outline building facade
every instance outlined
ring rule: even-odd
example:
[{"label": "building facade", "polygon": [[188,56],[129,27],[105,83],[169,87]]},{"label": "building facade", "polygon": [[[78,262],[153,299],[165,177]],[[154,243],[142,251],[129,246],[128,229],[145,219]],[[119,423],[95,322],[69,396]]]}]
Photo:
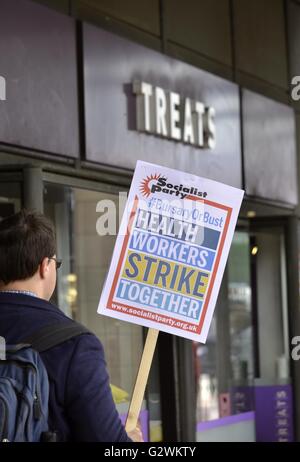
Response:
[{"label": "building facade", "polygon": [[114,396],[121,415],[126,413],[143,346],[145,333],[143,328],[97,315],[96,309],[115,241],[115,234],[99,235],[96,225],[104,214],[116,231],[136,161],[140,159],[204,176],[245,190],[245,196],[207,343],[203,345],[160,333],[142,413],[152,441],[235,440],[280,441],[300,439],[300,364],[291,358],[292,339],[300,334],[298,258],[299,212],[298,197],[299,103],[291,81],[300,71],[297,47],[300,43],[300,3],[292,0],[128,0],[124,1],[88,0],[56,1],[0,0],[0,215],[4,217],[23,206],[40,210],[53,219],[57,234],[58,254],[64,261],[54,299],[64,312],[91,328],[104,343]]}]

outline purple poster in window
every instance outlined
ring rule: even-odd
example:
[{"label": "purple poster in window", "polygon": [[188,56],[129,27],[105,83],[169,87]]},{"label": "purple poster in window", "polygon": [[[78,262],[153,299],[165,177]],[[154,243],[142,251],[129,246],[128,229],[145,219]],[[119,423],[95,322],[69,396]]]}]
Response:
[{"label": "purple poster in window", "polygon": [[256,440],[259,442],[290,442],[294,441],[293,428],[293,414],[292,389],[290,384],[283,384],[285,385],[259,386],[255,386],[255,403],[256,425]]},{"label": "purple poster in window", "polygon": [[252,411],[254,408],[253,386],[243,385],[237,385],[232,387],[230,392],[231,398],[231,410],[232,414],[237,414]]}]

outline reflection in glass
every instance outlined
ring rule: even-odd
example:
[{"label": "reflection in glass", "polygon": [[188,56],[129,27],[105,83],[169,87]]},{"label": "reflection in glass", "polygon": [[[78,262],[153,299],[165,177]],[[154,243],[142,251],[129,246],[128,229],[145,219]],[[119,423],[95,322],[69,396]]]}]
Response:
[{"label": "reflection in glass", "polygon": [[250,262],[249,237],[246,232],[236,232],[234,236],[215,311],[206,344],[194,343],[194,351],[197,393],[197,422],[204,422],[233,414],[247,411],[253,409],[252,394],[252,381],[254,373],[253,360],[253,335],[251,303]]}]

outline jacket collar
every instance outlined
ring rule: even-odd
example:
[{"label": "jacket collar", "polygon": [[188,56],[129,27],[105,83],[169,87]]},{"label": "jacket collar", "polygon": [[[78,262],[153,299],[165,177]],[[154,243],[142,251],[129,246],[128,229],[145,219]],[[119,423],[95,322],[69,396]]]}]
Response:
[{"label": "jacket collar", "polygon": [[41,298],[27,294],[21,293],[15,293],[1,292],[0,290],[0,309],[2,305],[17,305],[35,308],[39,309],[43,309],[62,313],[60,309],[50,302]]}]

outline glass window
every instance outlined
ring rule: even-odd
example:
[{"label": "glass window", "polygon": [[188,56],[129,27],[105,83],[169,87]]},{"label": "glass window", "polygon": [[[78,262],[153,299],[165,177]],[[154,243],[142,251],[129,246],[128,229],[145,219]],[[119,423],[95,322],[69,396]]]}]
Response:
[{"label": "glass window", "polygon": [[[248,413],[249,419],[247,430],[242,436],[250,441],[261,438],[258,432],[255,437],[254,417],[256,420],[256,428],[271,425],[280,418],[276,413],[276,406],[271,405],[275,400],[275,390],[281,390],[280,385],[289,385],[289,356],[286,281],[286,264],[284,234],[281,226],[266,226],[265,222],[251,222],[251,233],[240,230],[235,232],[217,303],[212,324],[206,345],[197,344],[195,350],[198,392],[197,407],[198,437],[209,428],[214,428],[214,424],[210,422],[210,427],[205,424],[205,420],[212,420],[240,413]],[[231,441],[230,428],[223,427],[223,435]],[[268,413],[259,404],[255,409],[255,403],[259,402],[263,397]],[[255,410],[255,414],[248,412]],[[286,407],[285,412],[289,413]]]},{"label": "glass window", "polygon": [[236,232],[234,238],[228,261],[228,293],[229,315],[230,337],[230,370],[228,376],[228,382],[230,389],[231,413],[235,414],[249,411],[254,409],[253,395],[254,363],[253,338],[254,338],[253,325],[251,282],[251,247],[249,234],[245,232]]},{"label": "glass window", "polygon": [[244,408],[237,408],[237,397],[241,402],[241,391],[249,388],[254,373],[253,358],[253,338],[250,271],[250,252],[249,235],[245,232],[235,232],[225,272],[223,278],[215,311],[206,344],[197,343],[194,345],[197,388],[197,422],[203,422],[252,409],[253,405],[252,401],[243,404]]},{"label": "glass window", "polygon": [[219,417],[218,404],[218,394],[217,371],[216,366],[217,362],[216,339],[216,311],[215,311],[210,328],[206,343],[204,344],[194,342],[194,349],[196,357],[195,363],[196,377],[197,401],[197,414],[196,416],[197,422],[201,422],[215,419]]},{"label": "glass window", "polygon": [[[251,248],[251,252],[255,285],[257,294],[256,298],[257,308],[257,342],[258,354],[257,377],[271,383],[275,383],[277,380],[289,378],[289,356],[290,358],[287,312],[287,293],[285,243],[283,229],[279,227],[260,227],[256,231],[252,238]],[[253,255],[254,249],[256,253]]]},{"label": "glass window", "polygon": [[254,376],[252,343],[253,335],[251,305],[250,259],[250,252],[249,237],[247,233],[236,231],[228,262],[228,294],[230,317],[231,363],[234,376],[248,378]]},{"label": "glass window", "polygon": [[2,182],[0,184],[0,220],[5,217],[15,213],[19,211],[21,207],[21,188],[20,183]]}]

